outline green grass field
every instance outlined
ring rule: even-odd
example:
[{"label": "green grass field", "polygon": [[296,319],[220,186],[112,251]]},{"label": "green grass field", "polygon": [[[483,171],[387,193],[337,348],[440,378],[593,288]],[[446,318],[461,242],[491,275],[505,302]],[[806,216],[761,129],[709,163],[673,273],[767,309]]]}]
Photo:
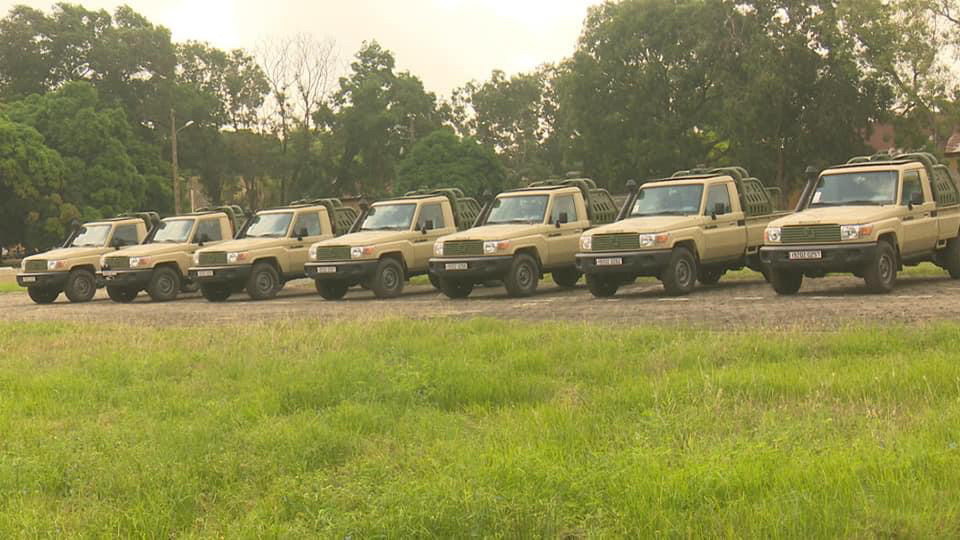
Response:
[{"label": "green grass field", "polygon": [[15,283],[0,283],[0,293],[17,292],[22,292],[26,290]]},{"label": "green grass field", "polygon": [[960,535],[960,402],[959,324],[916,328],[856,328],[824,333],[767,330],[727,335],[703,331],[559,324],[518,325],[509,322],[436,320],[346,324],[280,323],[258,326],[153,328],[56,323],[0,323],[0,536],[441,537],[501,536],[514,537],[728,536],[809,538],[826,536],[953,537]]}]

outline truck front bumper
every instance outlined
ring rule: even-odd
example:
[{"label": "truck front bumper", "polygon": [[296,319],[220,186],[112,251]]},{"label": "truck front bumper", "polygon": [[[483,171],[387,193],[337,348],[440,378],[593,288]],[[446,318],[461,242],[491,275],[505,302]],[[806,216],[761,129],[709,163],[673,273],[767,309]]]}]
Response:
[{"label": "truck front bumper", "polygon": [[[878,247],[878,243],[859,243],[857,244],[797,245],[775,246],[764,246],[760,248],[761,262],[775,269],[818,272],[854,272],[859,270],[876,257]],[[820,252],[820,258],[791,259],[789,254],[802,252]]]},{"label": "truck front bumper", "polygon": [[69,272],[44,272],[42,273],[21,273],[17,274],[16,279],[19,286],[24,287],[47,289],[57,289],[62,290],[69,276]]},{"label": "truck front bumper", "polygon": [[248,278],[252,270],[252,265],[235,265],[233,266],[199,267],[192,267],[188,269],[188,274],[190,279],[201,284],[223,284],[236,285],[244,283]]},{"label": "truck front bumper", "polygon": [[490,280],[501,280],[507,275],[513,262],[513,256],[487,256],[483,257],[455,258],[430,258],[429,263],[429,273],[442,278],[461,279],[468,280],[478,283]]},{"label": "truck front bumper", "polygon": [[153,273],[153,269],[143,269],[139,270],[102,270],[97,276],[103,281],[106,286],[131,287],[136,287],[143,288],[148,285]]},{"label": "truck front bumper", "polygon": [[361,282],[373,276],[379,263],[379,260],[363,260],[361,261],[345,261],[311,262],[305,264],[305,272],[308,277],[315,280],[347,281],[354,282]]},{"label": "truck front bumper", "polygon": [[[636,276],[659,276],[669,263],[673,250],[650,250],[648,251],[613,252],[602,252],[580,253],[576,254],[576,266],[583,274],[614,274]],[[598,265],[598,259],[602,263]]]}]

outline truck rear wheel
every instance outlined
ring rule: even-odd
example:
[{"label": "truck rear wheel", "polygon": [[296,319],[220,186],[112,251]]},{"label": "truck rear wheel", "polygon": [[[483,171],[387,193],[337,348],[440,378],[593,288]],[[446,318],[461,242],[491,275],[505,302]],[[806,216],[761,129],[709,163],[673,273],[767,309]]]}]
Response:
[{"label": "truck rear wheel", "polygon": [[207,300],[211,302],[224,302],[232,295],[231,287],[228,285],[201,284],[200,289],[202,296]]},{"label": "truck rear wheel", "polygon": [[555,283],[562,288],[571,288],[575,287],[581,276],[581,272],[575,268],[572,267],[553,271],[551,275]]},{"label": "truck rear wheel", "polygon": [[96,290],[96,283],[94,275],[90,271],[83,269],[77,269],[70,272],[64,289],[67,297],[72,302],[86,302],[91,300],[95,294]]},{"label": "truck rear wheel", "polygon": [[776,293],[782,295],[792,295],[797,293],[801,287],[804,275],[800,272],[783,270],[777,270],[772,268],[769,270],[770,282]]},{"label": "truck rear wheel", "polygon": [[348,289],[348,283],[341,281],[319,280],[315,280],[316,291],[326,300],[338,300],[344,297]]},{"label": "truck rear wheel", "polygon": [[171,268],[166,266],[162,266],[155,269],[148,285],[147,291],[152,300],[160,302],[176,300],[181,286],[179,273]]},{"label": "truck rear wheel", "polygon": [[119,303],[130,303],[135,299],[139,292],[140,291],[131,287],[113,286],[107,286],[106,291],[109,298],[113,301]]},{"label": "truck rear wheel", "polygon": [[520,253],[514,257],[512,264],[504,281],[505,286],[509,295],[515,297],[525,297],[534,294],[537,288],[540,276],[540,268],[535,259],[531,256],[525,253]]},{"label": "truck rear wheel", "polygon": [[718,283],[726,271],[721,269],[707,269],[701,267],[698,276],[698,281],[703,285],[714,285]]},{"label": "truck rear wheel", "polygon": [[253,300],[263,300],[273,298],[281,288],[279,276],[276,269],[269,263],[264,262],[255,263],[246,284],[246,291]]},{"label": "truck rear wheel", "polygon": [[695,285],[697,273],[697,265],[696,260],[688,248],[681,246],[673,248],[673,253],[667,266],[662,273],[660,278],[667,293],[672,296],[677,296],[689,294],[693,289]]},{"label": "truck rear wheel", "polygon": [[896,254],[892,246],[889,242],[881,240],[878,245],[878,249],[875,258],[867,264],[864,270],[863,275],[866,285],[869,291],[875,293],[889,293],[893,288],[896,280],[897,268]]},{"label": "truck rear wheel", "polygon": [[32,301],[38,304],[49,304],[54,302],[61,292],[55,288],[30,287],[27,290],[28,295]]},{"label": "truck rear wheel", "polygon": [[431,284],[434,288],[438,290],[442,290],[440,283],[440,278],[439,278],[435,275],[431,273],[428,273],[428,278]]},{"label": "truck rear wheel", "polygon": [[438,281],[440,286],[440,290],[449,298],[454,299],[460,299],[468,297],[472,292],[474,285],[472,282],[458,279],[444,278],[439,278]]},{"label": "truck rear wheel", "polygon": [[370,287],[377,298],[393,298],[399,296],[403,292],[405,277],[403,267],[396,259],[389,257],[385,257],[379,261],[375,273],[370,281]]},{"label": "truck rear wheel", "polygon": [[943,266],[948,272],[952,279],[960,279],[960,237],[956,237],[949,240],[943,251],[942,256]]},{"label": "truck rear wheel", "polygon": [[620,281],[615,277],[587,274],[586,280],[588,288],[593,295],[598,298],[606,298],[614,296],[619,288]]}]

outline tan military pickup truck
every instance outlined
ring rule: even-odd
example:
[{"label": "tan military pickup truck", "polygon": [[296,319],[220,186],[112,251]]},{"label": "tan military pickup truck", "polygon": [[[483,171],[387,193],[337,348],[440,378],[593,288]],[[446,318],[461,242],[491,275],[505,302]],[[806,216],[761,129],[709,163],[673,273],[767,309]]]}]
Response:
[{"label": "tan military pickup truck", "polygon": [[308,247],[315,242],[346,233],[356,219],[358,213],[352,208],[343,206],[339,199],[317,199],[306,201],[298,201],[288,206],[260,211],[250,219],[234,240],[224,242],[214,247],[200,249],[194,253],[193,265],[189,270],[189,279],[199,282],[202,295],[209,301],[226,301],[232,294],[245,290],[255,301],[274,297],[286,281],[305,277],[304,267],[308,257]]},{"label": "tan military pickup truck", "polygon": [[577,266],[586,276],[589,289],[595,297],[612,297],[621,285],[632,282],[639,276],[658,277],[669,295],[684,295],[692,291],[697,280],[706,285],[716,284],[727,270],[749,267],[763,272],[758,252],[768,222],[786,214],[776,212],[777,201],[763,185],[740,167],[681,171],[667,179],[647,182],[627,199],[620,221],[585,232],[580,241]]},{"label": "tan military pickup truck", "polygon": [[343,298],[349,287],[361,284],[372,290],[378,298],[392,298],[401,294],[406,280],[413,276],[427,274],[429,260],[433,252],[434,243],[438,238],[469,227],[474,223],[481,209],[477,200],[466,197],[459,189],[441,189],[437,190],[408,193],[402,197],[377,202],[363,213],[350,234],[313,244],[309,251],[310,262],[305,265],[307,275],[315,280],[317,289],[322,297],[329,300]]},{"label": "tan military pickup truck", "polygon": [[960,196],[952,173],[931,154],[912,153],[893,156],[887,154],[854,158],[847,163],[826,169],[804,189],[797,213],[770,223],[760,255],[771,270],[771,284],[778,294],[795,294],[800,289],[804,277],[821,277],[830,272],[852,273],[864,280],[869,292],[886,293],[894,288],[897,273],[902,267],[930,261],[947,270],[952,278],[960,279]]},{"label": "tan military pickup truck", "polygon": [[105,284],[108,295],[113,301],[124,303],[133,301],[141,290],[145,290],[153,301],[170,301],[176,299],[180,292],[194,292],[198,286],[187,278],[194,252],[200,248],[220,243],[233,237],[237,228],[237,208],[223,207],[213,210],[203,210],[193,213],[165,218],[150,234],[143,244],[125,249],[120,253],[103,255],[100,262],[101,270],[99,274]]},{"label": "tan military pickup truck", "polygon": [[534,293],[544,272],[551,272],[554,280],[560,287],[573,287],[581,276],[574,263],[580,235],[591,227],[610,222],[616,217],[617,210],[611,195],[587,178],[536,182],[527,187],[503,192],[482,212],[476,227],[441,238],[434,244],[434,257],[430,259],[429,270],[446,296],[453,298],[469,297],[475,284],[501,279],[511,297],[527,296]]},{"label": "tan military pickup truck", "polygon": [[53,303],[62,291],[71,302],[85,302],[91,300],[102,283],[95,277],[100,268],[101,255],[141,243],[147,237],[149,230],[159,222],[159,216],[154,212],[126,215],[115,218],[87,223],[73,231],[60,248],[26,258],[22,261],[21,272],[17,276],[18,284],[27,288],[29,297],[38,304]]}]

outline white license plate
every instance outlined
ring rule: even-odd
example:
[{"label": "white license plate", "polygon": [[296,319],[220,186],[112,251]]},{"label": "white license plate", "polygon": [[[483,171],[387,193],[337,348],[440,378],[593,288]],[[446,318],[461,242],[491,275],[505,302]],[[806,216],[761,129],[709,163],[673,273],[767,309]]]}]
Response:
[{"label": "white license plate", "polygon": [[212,270],[201,270],[197,272],[198,277],[210,277],[214,276],[214,271]]},{"label": "white license plate", "polygon": [[318,273],[336,273],[337,269],[337,267],[333,266],[318,266],[320,267],[316,267],[317,274]]},{"label": "white license plate", "polygon": [[115,277],[118,273],[115,271],[103,271],[102,273],[104,277],[109,278]]},{"label": "white license plate", "polygon": [[621,257],[616,257],[612,258],[599,258],[595,261],[597,266],[613,266],[622,265],[623,261]]},{"label": "white license plate", "polygon": [[22,281],[26,283],[27,282],[35,282],[37,278],[33,276],[26,276],[22,278]]},{"label": "white license plate", "polygon": [[809,250],[807,251],[793,251],[789,252],[788,257],[791,260],[815,260],[822,259],[822,252],[819,250]]},{"label": "white license plate", "polygon": [[468,263],[463,262],[461,263],[445,263],[445,270],[468,270]]}]

